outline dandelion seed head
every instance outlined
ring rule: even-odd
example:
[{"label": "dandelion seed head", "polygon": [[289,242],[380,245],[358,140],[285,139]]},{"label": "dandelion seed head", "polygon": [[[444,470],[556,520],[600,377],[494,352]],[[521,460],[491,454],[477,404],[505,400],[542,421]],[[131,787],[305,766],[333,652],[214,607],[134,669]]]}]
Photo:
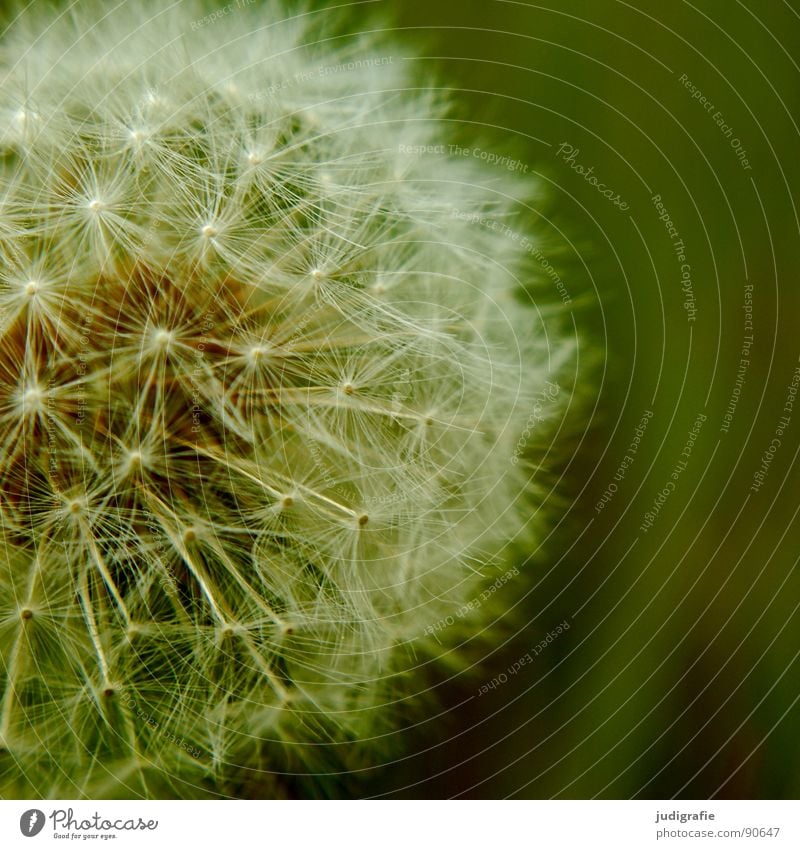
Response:
[{"label": "dandelion seed head", "polygon": [[[516,295],[531,266],[519,242],[477,222],[509,217],[517,185],[488,179],[478,160],[406,155],[398,140],[433,145],[449,127],[414,80],[412,63],[388,62],[333,75],[315,72],[388,48],[379,41],[320,39],[308,15],[264,28],[263,12],[242,8],[207,27],[191,27],[205,13],[192,0],[163,9],[148,1],[106,8],[90,0],[60,18],[47,4],[33,4],[6,35],[0,97],[0,284],[0,599],[10,599],[0,639],[7,674],[0,697],[0,796],[31,790],[24,770],[42,777],[34,795],[61,798],[221,792],[243,773],[266,774],[296,763],[312,771],[315,748],[385,738],[393,703],[424,656],[449,650],[425,638],[425,629],[477,595],[495,558],[537,512],[529,467],[513,462],[533,401],[571,356],[559,333]],[[270,20],[287,17],[269,0]]]}]

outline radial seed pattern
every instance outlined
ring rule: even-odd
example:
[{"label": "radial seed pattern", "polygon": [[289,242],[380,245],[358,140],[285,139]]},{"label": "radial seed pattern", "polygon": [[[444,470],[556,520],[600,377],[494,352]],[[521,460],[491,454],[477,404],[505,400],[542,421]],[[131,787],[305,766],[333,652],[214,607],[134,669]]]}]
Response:
[{"label": "radial seed pattern", "polygon": [[3,547],[0,559],[0,795],[81,795],[221,792],[230,771],[268,767],[303,744],[369,738],[400,674],[414,665],[415,640],[480,586],[480,564],[524,524],[518,502],[526,477],[510,460],[532,396],[552,374],[563,351],[545,338],[536,315],[514,298],[520,246],[470,217],[502,216],[511,206],[475,163],[407,155],[408,146],[435,142],[441,131],[431,99],[412,91],[404,62],[327,75],[316,70],[349,62],[354,47],[305,48],[314,33],[240,12],[209,30],[190,26],[203,14],[195,4],[166,12],[129,3],[96,21],[89,3],[76,16],[17,23],[0,51],[0,517]]}]

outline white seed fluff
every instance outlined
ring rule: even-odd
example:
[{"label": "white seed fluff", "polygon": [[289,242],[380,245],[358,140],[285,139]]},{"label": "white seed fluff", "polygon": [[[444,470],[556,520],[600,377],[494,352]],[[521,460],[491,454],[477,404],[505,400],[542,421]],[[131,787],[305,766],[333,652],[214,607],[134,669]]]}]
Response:
[{"label": "white seed fluff", "polygon": [[408,153],[446,138],[439,105],[416,90],[409,63],[379,53],[382,44],[324,38],[311,15],[284,22],[272,2],[211,21],[199,4],[81,3],[62,13],[35,3],[3,37],[0,53],[0,517],[3,551],[0,557],[0,795],[78,796],[224,793],[231,776],[288,762],[311,768],[313,744],[359,741],[391,723],[390,697],[417,661],[426,629],[481,591],[480,567],[522,530],[533,502],[522,499],[529,473],[512,459],[534,397],[563,361],[565,349],[515,294],[525,257],[517,240],[481,223],[510,213],[509,186],[474,160]]}]

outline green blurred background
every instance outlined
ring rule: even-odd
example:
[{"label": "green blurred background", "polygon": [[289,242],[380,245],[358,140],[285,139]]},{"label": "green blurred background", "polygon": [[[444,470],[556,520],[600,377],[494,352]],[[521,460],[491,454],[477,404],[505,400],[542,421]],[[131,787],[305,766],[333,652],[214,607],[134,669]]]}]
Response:
[{"label": "green blurred background", "polygon": [[[564,619],[572,626],[503,685],[477,698],[474,679],[431,685],[448,710],[413,722],[401,736],[407,757],[346,777],[343,794],[425,797],[797,797],[800,793],[800,597],[797,451],[800,446],[800,400],[784,429],[760,487],[750,488],[779,427],[800,352],[798,325],[800,226],[796,204],[800,78],[800,11],[785,0],[712,0],[674,3],[569,0],[547,3],[400,0],[376,5],[393,14],[395,33],[432,86],[446,85],[458,103],[450,141],[516,158],[549,184],[550,200],[527,223],[539,234],[570,295],[569,319],[581,347],[576,382],[593,390],[570,408],[561,438],[560,500],[549,499],[557,525],[526,563],[527,586],[509,599],[524,609],[522,620],[482,663],[483,680],[502,673]],[[614,204],[557,153],[564,143],[579,152],[571,162],[589,169],[629,207]],[[653,411],[632,463],[615,479],[645,411]],[[671,479],[675,486],[646,530],[644,517]],[[688,264],[694,314],[686,309],[680,267]],[[746,285],[752,285],[752,331],[745,323]],[[752,334],[747,365],[739,376],[742,342]],[[597,505],[612,482],[619,487],[602,509]],[[701,415],[699,432],[682,458],[694,424]],[[678,235],[658,218],[666,210]],[[733,397],[737,401],[727,426],[724,417]],[[674,247],[682,241],[686,260],[679,261]]]}]

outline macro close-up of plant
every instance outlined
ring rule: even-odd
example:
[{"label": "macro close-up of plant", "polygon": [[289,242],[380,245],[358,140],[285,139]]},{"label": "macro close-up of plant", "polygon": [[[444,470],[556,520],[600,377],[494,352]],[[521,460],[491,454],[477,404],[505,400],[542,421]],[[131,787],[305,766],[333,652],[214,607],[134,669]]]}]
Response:
[{"label": "macro close-up of plant", "polygon": [[0,51],[0,796],[66,798],[284,795],[283,775],[321,774],[392,754],[391,729],[415,708],[431,663],[444,675],[467,663],[458,644],[481,637],[496,614],[485,588],[508,574],[507,549],[539,527],[534,476],[566,394],[557,384],[571,355],[555,309],[536,309],[529,288],[542,272],[529,222],[512,223],[518,198],[536,195],[536,181],[472,158],[435,156],[448,137],[446,95],[418,88],[410,66],[388,52],[382,36],[343,39],[311,17],[290,18],[271,2],[225,14],[191,2],[161,7],[131,3],[31,7],[9,24]]},{"label": "macro close-up of plant", "polygon": [[[800,256],[800,8],[795,0],[687,0],[665,5],[612,0],[352,0],[11,0],[0,8],[0,815],[0,844],[27,846],[29,838],[108,839],[136,830],[152,847],[187,838],[200,846],[249,844],[268,822],[268,840],[393,845],[514,841],[637,849],[683,838],[790,840],[800,792],[800,400],[797,267]],[[450,816],[432,800],[489,800]]]}]

